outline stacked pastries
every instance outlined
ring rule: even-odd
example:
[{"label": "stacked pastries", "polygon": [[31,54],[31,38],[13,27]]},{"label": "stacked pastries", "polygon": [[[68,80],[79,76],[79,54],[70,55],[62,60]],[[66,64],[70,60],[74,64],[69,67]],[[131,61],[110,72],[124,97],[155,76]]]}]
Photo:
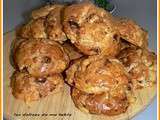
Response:
[{"label": "stacked pastries", "polygon": [[71,42],[73,44],[83,53],[86,55],[86,56],[73,62],[66,72],[67,76],[66,81],[72,86],[71,91],[71,95],[74,102],[76,106],[83,111],[96,114],[116,115],[125,112],[129,106],[133,101],[133,93],[136,89],[145,87],[150,86],[154,84],[156,79],[156,57],[154,53],[148,51],[147,44],[148,46],[148,33],[135,23],[131,20],[124,18],[116,18],[106,11],[91,4],[79,4],[77,5],[72,5],[66,8],[64,12],[64,31]]},{"label": "stacked pastries", "polygon": [[66,73],[65,81],[71,86],[71,96],[76,106],[83,111],[95,114],[115,115],[125,113],[132,101],[134,91],[155,84],[156,76],[156,55],[148,50],[148,33],[139,26],[134,21],[124,18],[118,18],[114,17],[109,13],[101,8],[99,8],[90,3],[81,3],[79,4],[74,4],[69,6],[57,5],[49,5],[32,12],[32,20],[17,31],[17,37],[18,41],[15,45],[14,56],[14,60],[16,67],[16,72],[13,74],[11,84],[13,95],[17,98],[29,101],[37,100],[48,95],[54,91],[60,91],[60,88],[63,88],[63,81],[62,72]]},{"label": "stacked pastries", "polygon": [[11,78],[12,80],[11,82],[12,92],[15,97],[23,100],[27,102],[38,100],[43,97],[47,96],[51,93],[54,93],[59,91],[63,88],[64,82],[62,74],[63,71],[68,67],[69,63],[69,57],[67,53],[65,52],[66,50],[58,43],[62,43],[64,39],[66,41],[66,37],[63,31],[62,32],[62,27],[60,23],[60,17],[61,11],[64,7],[61,5],[54,5],[52,6],[46,6],[37,10],[33,11],[32,16],[32,20],[28,23],[20,28],[17,32],[17,42],[15,43],[14,52],[14,62],[16,67],[16,71]]}]

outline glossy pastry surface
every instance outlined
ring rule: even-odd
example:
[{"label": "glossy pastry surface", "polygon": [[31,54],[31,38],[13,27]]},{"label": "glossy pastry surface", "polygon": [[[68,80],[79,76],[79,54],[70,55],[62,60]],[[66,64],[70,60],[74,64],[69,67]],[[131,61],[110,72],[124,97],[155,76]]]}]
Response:
[{"label": "glossy pastry surface", "polygon": [[150,86],[156,82],[156,55],[154,53],[147,50],[135,47],[129,47],[121,51],[117,57],[122,63],[125,67],[127,71],[130,75],[133,85],[135,89]]},{"label": "glossy pastry surface", "polygon": [[66,76],[66,81],[71,85],[82,91],[86,92],[87,93],[99,93],[109,91],[115,88],[115,87],[119,87],[122,89],[126,89],[128,85],[130,78],[129,80],[128,74],[125,70],[123,65],[116,59],[111,59],[106,57],[96,56],[91,56],[87,58],[85,58],[85,57],[75,61],[69,68],[66,72],[67,78]]},{"label": "glossy pastry surface", "polygon": [[77,89],[73,88],[72,91],[71,95],[73,100],[75,104],[81,111],[90,113],[95,114],[96,114],[113,115],[111,116],[120,114],[125,113],[129,105],[129,103],[125,94],[125,93],[122,92],[117,90],[116,94],[110,92],[110,93],[92,94],[87,94],[84,92],[80,91]]},{"label": "glossy pastry surface", "polygon": [[121,37],[127,41],[133,44],[142,48],[146,48],[148,45],[148,32],[146,31],[142,28],[134,21],[130,19],[124,18],[120,18],[116,20],[117,25],[117,29],[119,32]]},{"label": "glossy pastry surface", "polygon": [[29,74],[25,71],[20,71],[22,72],[16,71],[15,71],[12,76],[11,79],[11,83],[12,93],[15,98],[23,100],[26,102],[29,102],[39,100],[41,98],[48,96],[49,94],[58,92],[62,89],[64,84],[62,75],[61,74],[57,74],[51,75],[46,77],[36,78]]},{"label": "glossy pastry surface", "polygon": [[63,41],[67,40],[66,36],[62,29],[63,28],[61,23],[62,19],[61,21],[62,14],[64,7],[63,5],[48,5],[33,11],[32,14],[32,18],[28,23],[21,27],[21,28],[18,32],[18,36],[24,38],[41,38],[50,39],[56,41],[60,42],[58,43],[63,43]]},{"label": "glossy pastry surface", "polygon": [[73,44],[82,52],[87,55],[101,54],[114,56],[115,55],[119,52],[119,34],[116,30],[114,26],[114,19],[110,13],[101,8],[99,8],[90,3],[82,3],[78,4],[74,4],[70,6],[66,7],[66,9],[64,11],[64,19],[63,23],[64,27],[64,31],[69,39],[71,40],[72,44]]},{"label": "glossy pastry surface", "polygon": [[63,72],[66,67],[68,66],[69,62],[69,58],[68,56],[61,45],[51,40],[43,39],[30,39],[22,42],[21,43],[16,49],[14,57],[14,60],[19,70],[27,69],[28,72],[32,75],[36,77],[39,77],[57,73]]}]

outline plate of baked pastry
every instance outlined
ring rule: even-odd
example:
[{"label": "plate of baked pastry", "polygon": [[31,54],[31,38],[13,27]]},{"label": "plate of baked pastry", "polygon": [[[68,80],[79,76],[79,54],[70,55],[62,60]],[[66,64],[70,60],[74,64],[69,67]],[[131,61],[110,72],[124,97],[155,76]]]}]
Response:
[{"label": "plate of baked pastry", "polygon": [[55,4],[47,5],[32,11],[31,16],[29,21],[15,30],[4,35],[4,60],[5,64],[4,81],[4,115],[7,119],[24,120],[126,120],[130,119],[143,110],[149,105],[156,95],[156,75],[157,69],[156,54],[148,48],[148,32],[145,30],[134,21],[128,18],[120,18],[114,16],[102,8],[98,7],[91,3],[87,2],[68,5]]}]

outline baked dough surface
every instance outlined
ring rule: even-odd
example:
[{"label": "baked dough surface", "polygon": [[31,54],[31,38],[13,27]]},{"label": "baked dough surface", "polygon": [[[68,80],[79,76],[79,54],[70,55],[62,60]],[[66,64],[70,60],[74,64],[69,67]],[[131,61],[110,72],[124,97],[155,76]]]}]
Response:
[{"label": "baked dough surface", "polygon": [[70,6],[66,7],[66,9],[64,11],[64,18],[63,23],[64,27],[64,31],[73,44],[82,52],[87,55],[102,54],[114,56],[115,55],[119,52],[120,47],[119,43],[120,45],[119,35],[114,26],[114,19],[111,15],[111,14],[101,8],[99,8],[89,3],[83,3],[79,4],[74,4]]},{"label": "baked dough surface", "polygon": [[40,78],[36,78],[32,76],[25,71],[20,71],[22,72],[16,71],[15,71],[12,76],[11,79],[11,83],[12,93],[14,97],[25,101],[26,102],[36,101],[40,99],[49,95],[49,94],[58,92],[63,88],[64,84],[63,78],[61,74],[56,74],[45,77]]},{"label": "baked dough surface", "polygon": [[27,69],[27,70],[32,76],[39,77],[57,73],[63,72],[68,65],[69,63],[69,58],[68,56],[61,45],[54,41],[45,39],[29,39],[20,43],[20,45],[16,48],[14,56],[14,60],[19,70]]},{"label": "baked dough surface", "polygon": [[52,40],[57,41],[60,43],[62,43],[66,40],[67,40],[66,36],[62,29],[63,27],[61,23],[61,18],[64,7],[63,5],[49,5],[33,11],[32,14],[32,18],[28,23],[23,26],[18,30],[17,35],[22,38],[41,38],[48,39]]},{"label": "baked dough surface", "polygon": [[66,81],[71,85],[82,91],[86,92],[87,93],[99,93],[109,91],[117,87],[122,88],[120,89],[125,90],[127,87],[130,80],[128,76],[128,74],[125,70],[123,65],[116,59],[110,59],[106,57],[96,56],[91,56],[87,58],[82,58],[78,60],[75,61],[69,68],[66,72],[67,78],[66,76]]}]

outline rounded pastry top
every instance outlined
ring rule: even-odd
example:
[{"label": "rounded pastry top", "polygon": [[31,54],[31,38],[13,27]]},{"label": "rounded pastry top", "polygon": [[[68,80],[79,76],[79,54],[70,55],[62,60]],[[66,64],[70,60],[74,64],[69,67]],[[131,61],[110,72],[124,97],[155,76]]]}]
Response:
[{"label": "rounded pastry top", "polygon": [[147,48],[148,44],[148,33],[142,28],[132,20],[127,18],[118,18],[116,21],[116,27],[120,34],[120,37],[129,42],[133,44],[142,48]]},{"label": "rounded pastry top", "polygon": [[37,18],[39,19],[31,20],[26,24],[19,28],[17,32],[17,37],[22,38],[28,38],[26,39],[31,38],[47,38],[47,35],[45,31],[45,18]]},{"label": "rounded pastry top", "polygon": [[78,4],[74,4],[65,8],[64,13],[64,18],[63,23],[64,27],[64,31],[73,44],[82,52],[87,55],[101,54],[114,56],[116,54],[119,52],[119,46],[120,48],[119,42],[120,42],[119,38],[119,34],[115,28],[114,25],[114,19],[111,14],[101,8],[99,8],[90,3],[82,3]]},{"label": "rounded pastry top", "polygon": [[69,62],[69,58],[67,54],[65,52],[62,46],[59,44],[57,42],[45,39],[29,39],[20,43],[18,47],[16,48],[14,56],[14,60],[19,70],[21,70],[25,69],[32,75],[38,77],[61,72],[68,66]]},{"label": "rounded pastry top", "polygon": [[129,47],[122,50],[117,57],[122,63],[125,67],[128,73],[130,74],[131,78],[134,88],[142,88],[153,84],[154,82],[155,84],[156,76],[156,55],[152,52],[148,51],[148,50],[135,47]]},{"label": "rounded pastry top", "polygon": [[98,56],[91,56],[87,58],[84,58],[84,57],[80,59],[75,61],[66,72],[67,78],[66,76],[66,81],[71,85],[82,91],[86,92],[87,93],[99,93],[112,90],[113,89],[116,87],[120,87],[120,88],[125,90],[128,86],[129,80],[128,74],[125,70],[122,64],[116,59],[112,59],[102,56],[104,57]]},{"label": "rounded pastry top", "polygon": [[22,38],[45,38],[60,42],[61,43],[63,43],[63,41],[67,40],[66,36],[62,29],[63,28],[61,22],[62,21],[61,18],[62,15],[61,15],[64,8],[64,6],[62,5],[49,5],[33,11],[32,14],[32,19],[28,23],[23,26],[18,30],[17,35],[18,36]]},{"label": "rounded pastry top", "polygon": [[15,71],[12,76],[11,79],[11,84],[12,92],[13,96],[17,98],[18,99],[24,100],[25,102],[29,102],[39,100],[39,99],[44,97],[50,94],[51,93],[59,92],[62,88],[64,83],[63,80],[63,78],[61,74],[56,74],[45,77],[37,78],[30,75],[27,71],[23,71],[19,72],[20,71]]}]

